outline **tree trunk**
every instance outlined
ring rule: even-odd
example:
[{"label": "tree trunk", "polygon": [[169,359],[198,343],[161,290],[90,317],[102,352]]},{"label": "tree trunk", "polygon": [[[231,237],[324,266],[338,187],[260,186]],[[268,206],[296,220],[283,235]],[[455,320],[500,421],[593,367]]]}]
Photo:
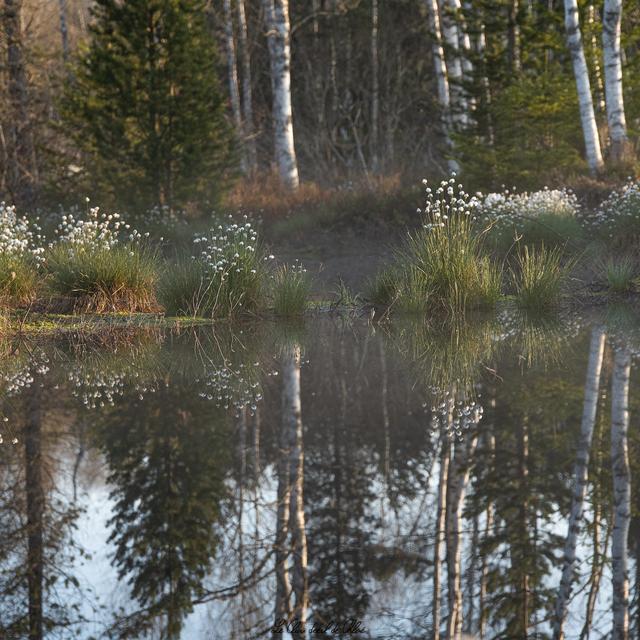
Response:
[{"label": "tree trunk", "polygon": [[554,640],[560,640],[564,637],[563,626],[567,611],[567,606],[571,595],[573,574],[576,558],[576,550],[580,525],[583,515],[583,506],[586,490],[591,443],[596,418],[600,380],[605,340],[605,334],[602,328],[594,328],[592,332],[584,396],[580,439],[578,445],[574,470],[574,478],[572,502],[564,553],[564,558],[561,581],[556,602],[553,634]]},{"label": "tree trunk", "polygon": [[591,38],[590,44],[593,73],[595,80],[595,94],[597,110],[600,113],[604,113],[606,109],[606,105],[604,95],[604,86],[598,48],[598,43],[595,30],[596,14],[594,3],[590,2],[587,9],[587,16],[588,26]]},{"label": "tree trunk", "polygon": [[27,406],[27,414],[24,437],[25,451],[27,520],[27,567],[29,640],[43,640],[43,527],[44,493],[42,479],[42,416],[39,380],[35,380],[29,392]]},{"label": "tree trunk", "polygon": [[624,160],[628,147],[627,129],[624,106],[620,36],[621,32],[622,0],[605,0],[603,14],[603,47],[606,105],[611,157],[614,162],[618,163]]},{"label": "tree trunk", "polygon": [[[231,5],[231,0],[223,0],[225,42],[226,48],[227,67],[229,87],[230,100],[232,115],[237,135],[243,146],[244,144],[244,137],[241,108],[239,86],[237,68],[237,61],[235,41],[233,25],[233,17]],[[247,163],[244,148],[241,151],[241,166],[243,173],[247,173]]]},{"label": "tree trunk", "polygon": [[520,42],[520,31],[518,22],[519,4],[519,0],[510,0],[508,15],[507,51],[510,74],[517,74],[521,69]]},{"label": "tree trunk", "polygon": [[372,168],[375,174],[379,169],[379,158],[378,153],[379,139],[379,74],[378,41],[379,15],[378,0],[372,0],[371,31],[371,53],[372,77],[371,120],[371,146]]},{"label": "tree trunk", "polygon": [[243,126],[244,131],[247,166],[249,173],[254,173],[257,168],[257,157],[256,138],[254,126],[251,65],[247,24],[244,0],[236,0],[237,5],[240,51],[240,59],[242,75]]},{"label": "tree trunk", "polygon": [[289,5],[288,0],[263,0],[263,5],[267,30],[267,35],[270,58],[273,107],[273,119],[275,158],[281,180],[286,187],[293,190],[297,189],[299,185],[299,177],[294,142],[292,114],[290,61],[290,38]]},{"label": "tree trunk", "polygon": [[451,0],[440,0],[448,4],[447,11],[444,11],[442,20],[444,41],[447,48],[448,61],[447,68],[450,85],[451,107],[451,117],[454,130],[463,129],[467,124],[467,114],[468,108],[463,85],[462,58],[461,59],[459,31],[454,12],[451,7]]},{"label": "tree trunk", "polygon": [[[291,496],[292,492],[289,467],[291,454],[289,434],[284,419],[279,434],[279,446],[277,472],[278,478],[275,547],[276,597],[274,616],[276,622],[282,618],[289,620],[292,614],[290,603],[291,587],[288,568],[289,550],[289,529]],[[283,406],[287,390],[285,390],[283,397]]]},{"label": "tree trunk", "polygon": [[625,348],[615,352],[612,380],[611,403],[611,449],[614,495],[614,514],[612,542],[613,640],[624,640],[628,639],[629,613],[629,585],[627,559],[628,534],[631,514],[630,496],[631,486],[627,439],[629,420],[628,400],[629,396],[630,354]]},{"label": "tree trunk", "polygon": [[604,166],[593,105],[588,70],[585,58],[579,23],[577,0],[564,0],[565,14],[565,27],[567,35],[567,43],[571,55],[579,102],[580,113],[587,160],[590,170],[594,174],[599,173]]},{"label": "tree trunk", "polygon": [[442,125],[446,148],[450,156],[448,162],[449,170],[456,173],[459,169],[459,165],[451,155],[453,151],[453,143],[451,137],[452,118],[451,113],[451,99],[449,85],[448,74],[443,45],[439,7],[437,0],[425,0],[428,13],[432,40],[432,55],[437,83],[437,89],[438,101],[442,116]]},{"label": "tree trunk", "polygon": [[69,47],[68,34],[67,11],[67,0],[59,0],[59,13],[60,31],[62,48],[63,60],[65,64],[69,62]]},{"label": "tree trunk", "polygon": [[462,513],[470,471],[471,461],[477,445],[477,429],[464,434],[464,440],[457,444],[452,466],[448,491],[447,546],[449,616],[447,622],[447,638],[453,640],[461,637],[462,631],[461,553],[461,527]]},{"label": "tree trunk", "polygon": [[438,487],[436,525],[434,548],[434,555],[433,602],[432,606],[433,640],[439,640],[440,636],[441,612],[441,548],[446,540],[445,529],[447,506],[447,493],[451,445],[447,432],[443,429],[440,436],[442,441],[440,460],[440,467]]},{"label": "tree trunk", "polygon": [[8,129],[10,137],[9,170],[9,187],[16,204],[28,208],[34,205],[36,175],[35,174],[34,149],[29,120],[27,82],[23,52],[21,21],[22,0],[5,0],[3,18],[7,52],[8,91],[11,114]]},{"label": "tree trunk", "polygon": [[291,487],[289,517],[293,553],[292,572],[292,590],[295,597],[294,615],[304,624],[306,620],[308,601],[307,546],[303,494],[304,470],[303,430],[301,416],[300,360],[300,345],[294,345],[286,357],[283,369],[283,426],[289,437],[289,474]]}]

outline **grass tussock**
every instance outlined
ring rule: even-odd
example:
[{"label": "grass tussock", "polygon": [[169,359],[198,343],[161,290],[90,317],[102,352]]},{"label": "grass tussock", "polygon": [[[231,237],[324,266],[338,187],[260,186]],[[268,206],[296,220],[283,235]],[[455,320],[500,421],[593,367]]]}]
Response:
[{"label": "grass tussock", "polygon": [[109,311],[148,312],[158,309],[155,293],[157,277],[157,261],[155,252],[147,247],[136,245],[120,245],[110,248],[100,248],[93,251],[71,251],[63,244],[52,247],[46,258],[50,287],[53,293],[69,301],[73,311],[94,312],[101,313]]},{"label": "grass tussock", "polygon": [[411,234],[394,267],[381,273],[369,289],[370,300],[375,304],[387,306],[395,303],[401,310],[419,312],[424,311],[443,312],[450,315],[459,315],[470,309],[489,308],[495,305],[500,295],[501,281],[499,270],[482,250],[482,237],[473,229],[470,219],[462,215],[450,217],[443,226],[428,226]]},{"label": "grass tussock", "polygon": [[213,271],[201,261],[187,258],[180,260],[163,271],[158,288],[158,295],[167,315],[214,318],[228,317],[242,313],[256,313],[262,306],[265,276],[263,263],[257,258],[244,261],[240,266],[222,271]]},{"label": "grass tussock", "polygon": [[609,288],[613,293],[627,293],[633,290],[635,285],[637,272],[637,266],[633,259],[627,256],[616,259],[609,259],[604,267],[604,272],[606,281]]},{"label": "grass tussock", "polygon": [[10,308],[28,305],[36,299],[39,291],[42,274],[32,260],[24,256],[0,253],[0,299],[3,305]]},{"label": "grass tussock", "polygon": [[303,314],[307,307],[309,298],[310,288],[310,279],[305,269],[298,265],[282,265],[278,267],[273,275],[273,309],[276,314],[282,316],[299,316]]},{"label": "grass tussock", "polygon": [[520,307],[532,310],[542,310],[555,306],[558,302],[570,268],[568,264],[563,264],[562,253],[561,249],[557,247],[549,249],[542,245],[538,247],[530,247],[526,245],[518,251],[515,263],[510,269],[511,279],[514,287],[516,302]]}]

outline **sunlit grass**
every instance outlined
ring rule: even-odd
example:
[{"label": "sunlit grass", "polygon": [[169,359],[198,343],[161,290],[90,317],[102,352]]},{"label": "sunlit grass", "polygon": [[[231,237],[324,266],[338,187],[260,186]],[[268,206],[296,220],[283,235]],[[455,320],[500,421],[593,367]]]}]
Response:
[{"label": "sunlit grass", "polygon": [[107,311],[150,311],[157,307],[155,292],[157,277],[157,259],[155,251],[149,248],[135,244],[88,250],[71,251],[64,243],[51,248],[47,254],[46,261],[50,287],[54,293],[72,300],[74,310],[102,312]]},{"label": "sunlit grass", "polygon": [[462,216],[455,216],[442,226],[421,229],[411,234],[394,267],[381,273],[370,289],[371,301],[378,304],[389,304],[394,301],[400,309],[411,311],[422,311],[428,309],[453,315],[462,314],[468,309],[488,308],[494,306],[500,296],[501,280],[500,271],[482,251],[482,238],[473,228],[469,219]]},{"label": "sunlit grass", "polygon": [[0,298],[5,306],[12,307],[24,305],[33,301],[38,294],[42,278],[42,274],[32,260],[25,256],[13,255],[0,253]]},{"label": "sunlit grass", "polygon": [[515,291],[516,301],[519,307],[535,310],[547,309],[554,306],[558,303],[570,266],[563,264],[561,248],[548,249],[543,244],[539,247],[530,247],[526,245],[518,251],[515,263],[510,269],[511,278]]},{"label": "sunlit grass", "polygon": [[609,289],[615,293],[626,293],[630,291],[634,288],[634,282],[637,270],[635,262],[629,256],[625,256],[617,259],[609,259],[604,267],[605,276]]},{"label": "sunlit grass", "polygon": [[272,283],[273,307],[275,314],[283,316],[297,316],[302,315],[307,307],[310,291],[310,279],[305,270],[298,266],[282,265],[275,270]]}]

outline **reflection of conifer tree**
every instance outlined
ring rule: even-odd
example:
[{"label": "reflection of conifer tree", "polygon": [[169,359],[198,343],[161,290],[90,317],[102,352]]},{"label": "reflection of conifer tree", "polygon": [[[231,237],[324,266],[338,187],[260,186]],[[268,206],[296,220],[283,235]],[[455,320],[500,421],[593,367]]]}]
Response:
[{"label": "reflection of conifer tree", "polygon": [[158,617],[163,618],[163,637],[179,638],[184,616],[192,610],[192,601],[204,593],[203,581],[211,566],[218,542],[215,526],[220,516],[220,503],[225,491],[223,481],[227,459],[224,414],[212,403],[197,397],[193,390],[172,382],[143,398],[128,396],[108,413],[99,431],[99,439],[109,466],[109,482],[114,486],[115,514],[110,522],[113,528],[110,539],[116,545],[115,560],[121,578],[127,577],[133,596],[141,606],[141,611],[117,622],[116,627],[122,636],[137,637]]},{"label": "reflection of conifer tree", "polygon": [[[493,528],[487,529],[481,545],[481,555],[486,558],[485,585],[482,607],[487,612],[489,623],[502,630],[499,637],[510,638],[523,638],[534,632],[537,620],[548,618],[557,594],[547,579],[563,541],[547,525],[556,514],[556,505],[568,512],[570,491],[566,481],[570,475],[579,421],[582,387],[567,388],[565,381],[567,373],[562,371],[563,381],[551,379],[545,367],[537,363],[523,375],[506,365],[499,373],[510,385],[504,384],[494,406],[487,404],[486,425],[491,425],[491,436],[482,438],[480,454],[487,461],[477,469],[472,510],[481,513],[492,507]],[[558,393],[558,399],[549,395]]]},{"label": "reflection of conifer tree", "polygon": [[[371,544],[373,517],[367,513],[367,506],[375,500],[372,488],[372,470],[368,464],[371,454],[363,444],[355,418],[350,411],[359,400],[353,396],[347,384],[346,374],[347,362],[343,347],[337,353],[336,363],[331,363],[331,370],[324,372],[323,379],[328,385],[321,390],[339,401],[339,418],[334,420],[316,419],[312,429],[308,424],[307,432],[313,444],[306,449],[305,500],[311,506],[307,525],[309,549],[311,597],[314,619],[323,622],[345,619],[351,617],[362,618],[370,598],[364,583],[367,573],[364,550]],[[315,418],[311,412],[308,422]]]}]

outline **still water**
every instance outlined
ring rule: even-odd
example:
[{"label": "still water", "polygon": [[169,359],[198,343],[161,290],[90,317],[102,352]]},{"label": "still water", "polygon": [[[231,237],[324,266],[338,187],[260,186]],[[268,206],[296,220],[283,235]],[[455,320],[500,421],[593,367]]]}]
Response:
[{"label": "still water", "polygon": [[569,638],[635,637],[640,632],[639,401],[633,363],[639,349],[639,319],[625,311],[531,319],[510,311],[457,324],[430,326],[408,319],[376,324],[362,318],[329,315],[292,324],[267,322],[179,329],[120,329],[102,333],[8,342],[0,355],[2,438],[0,449],[0,638],[127,638],[240,639],[272,636],[274,626],[285,637],[397,638],[550,638],[561,631]]}]

